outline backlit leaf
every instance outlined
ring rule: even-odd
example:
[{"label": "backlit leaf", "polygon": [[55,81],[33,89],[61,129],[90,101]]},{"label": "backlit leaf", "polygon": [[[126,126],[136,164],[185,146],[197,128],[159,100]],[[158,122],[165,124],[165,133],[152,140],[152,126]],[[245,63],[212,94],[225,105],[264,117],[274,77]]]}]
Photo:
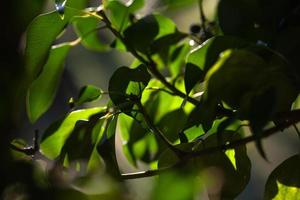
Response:
[{"label": "backlit leaf", "polygon": [[292,199],[299,200],[300,198],[300,155],[296,155],[289,158],[276,167],[269,177],[265,186],[265,190],[264,199],[267,200],[274,199],[278,200],[283,199]]},{"label": "backlit leaf", "polygon": [[56,93],[64,68],[63,64],[71,45],[65,44],[60,46],[56,46],[51,49],[49,57],[41,73],[37,79],[31,84],[29,89],[27,93],[27,113],[31,122],[35,122],[43,114],[48,110],[54,100]]}]

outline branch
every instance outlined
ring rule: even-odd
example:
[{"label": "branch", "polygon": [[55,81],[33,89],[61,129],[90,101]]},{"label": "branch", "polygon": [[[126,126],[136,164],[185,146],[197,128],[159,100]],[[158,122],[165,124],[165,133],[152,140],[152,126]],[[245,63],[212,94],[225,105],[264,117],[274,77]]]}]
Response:
[{"label": "branch", "polygon": [[282,123],[274,127],[265,130],[262,135],[258,138],[257,136],[249,136],[245,138],[234,141],[228,144],[226,144],[201,150],[202,151],[194,152],[185,152],[187,153],[185,157],[177,163],[169,167],[161,169],[145,171],[135,173],[123,174],[122,173],[121,178],[126,179],[132,179],[149,177],[158,175],[167,171],[173,170],[174,169],[180,164],[188,159],[192,159],[192,158],[201,156],[217,152],[235,148],[242,145],[245,145],[258,139],[262,139],[266,138],[287,128],[299,122],[300,122],[300,110],[294,110],[279,116],[279,118],[286,117],[286,120]]},{"label": "branch", "polygon": [[151,170],[138,172],[123,174],[122,173],[121,178],[125,180],[134,179],[150,177],[158,175],[165,172],[169,171],[174,167],[166,167],[168,168],[164,168],[155,170]]},{"label": "branch", "polygon": [[[116,30],[112,25],[110,21],[103,10],[101,10],[98,12],[101,17],[101,19],[106,25],[109,30],[119,39],[123,42],[129,52],[142,63],[146,65],[151,73],[156,78],[162,83],[170,90],[174,93],[173,94],[187,100],[189,102],[195,105],[199,105],[199,101],[189,96],[177,89],[177,88],[167,81],[165,77],[161,74],[157,68],[156,63],[152,60],[150,56],[146,57],[150,60],[148,61],[142,56],[133,48],[128,44],[119,31]],[[220,107],[218,110],[218,115],[221,116],[232,116],[233,112],[230,110],[223,108]]]},{"label": "branch", "polygon": [[198,2],[200,17],[202,29],[203,29],[203,30],[205,34],[207,29],[206,26],[206,22],[207,20],[204,14],[203,4],[203,0],[199,0]]}]

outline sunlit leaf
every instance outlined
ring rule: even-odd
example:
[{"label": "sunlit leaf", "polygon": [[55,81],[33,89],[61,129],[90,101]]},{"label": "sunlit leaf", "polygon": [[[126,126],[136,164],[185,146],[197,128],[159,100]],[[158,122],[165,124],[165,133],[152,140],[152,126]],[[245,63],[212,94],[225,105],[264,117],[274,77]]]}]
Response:
[{"label": "sunlit leaf", "polygon": [[32,21],[27,30],[26,46],[25,53],[25,59],[27,75],[30,81],[36,78],[36,77],[40,72],[47,59],[50,50],[53,43],[58,36],[63,30],[73,16],[82,14],[80,12],[74,9],[69,8],[65,8],[65,12],[63,21],[57,12],[53,12],[41,15],[37,17]]},{"label": "sunlit leaf", "polygon": [[300,155],[296,155],[289,158],[276,167],[269,177],[266,184],[265,189],[264,199],[266,200],[273,199],[292,199],[299,200],[300,198],[300,170],[299,172],[300,166]]},{"label": "sunlit leaf", "polygon": [[98,107],[94,108],[75,111],[69,114],[63,119],[55,123],[47,129],[42,139],[40,147],[41,148],[41,152],[46,156],[51,159],[53,159],[57,158],[60,154],[63,147],[66,141],[74,129],[77,121],[82,120],[88,120],[90,116],[104,111],[104,108],[101,108]]},{"label": "sunlit leaf", "polygon": [[[251,165],[249,158],[248,158],[245,145],[240,146],[232,149],[227,150],[224,152],[220,151],[205,155],[193,158],[190,162],[185,162],[185,165],[189,166],[200,174],[207,179],[202,179],[207,187],[214,187],[214,182],[218,182],[215,184],[220,184],[219,194],[221,199],[233,199],[243,191],[247,185],[250,179]],[[202,141],[201,140],[191,143],[181,144],[176,146],[176,147],[186,151],[200,151],[204,149],[218,146],[217,134],[213,134],[208,137]],[[162,155],[159,160],[158,167],[162,168],[174,165],[180,160],[173,152],[168,149]],[[232,131],[227,131],[223,133],[223,144],[237,140],[241,137],[239,134]],[[219,176],[215,177],[217,172]]]},{"label": "sunlit leaf", "polygon": [[101,23],[100,25],[99,19],[93,16],[83,16],[81,17],[76,17],[72,20],[75,30],[77,34],[81,39],[81,41],[82,45],[88,49],[96,51],[104,51],[108,50],[108,46],[107,44],[103,44],[100,40],[100,36],[98,32],[101,27]]},{"label": "sunlit leaf", "polygon": [[56,46],[51,49],[49,57],[41,73],[37,79],[32,83],[28,91],[27,96],[27,113],[31,122],[35,122],[38,118],[48,110],[54,100],[59,83],[63,72],[64,66],[63,64],[71,45],[65,44],[66,45]]}]

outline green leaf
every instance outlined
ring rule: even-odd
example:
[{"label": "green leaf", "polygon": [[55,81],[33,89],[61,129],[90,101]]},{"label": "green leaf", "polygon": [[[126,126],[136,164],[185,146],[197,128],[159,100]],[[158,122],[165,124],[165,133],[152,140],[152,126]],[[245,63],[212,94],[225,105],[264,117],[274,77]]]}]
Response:
[{"label": "green leaf", "polygon": [[103,91],[100,89],[96,87],[91,85],[88,85],[81,88],[78,98],[75,102],[76,105],[79,106],[85,103],[94,101],[100,98],[101,98]]},{"label": "green leaf", "polygon": [[156,36],[158,35],[159,31],[159,25],[156,19],[152,14],[141,19],[132,25],[127,28],[124,32],[124,38],[126,42],[126,45],[129,45],[130,47],[135,49],[141,52],[146,53],[150,51],[150,47]]},{"label": "green leaf", "polygon": [[100,25],[99,19],[93,16],[84,16],[80,17],[76,17],[72,20],[75,31],[80,38],[81,38],[81,42],[84,47],[91,50],[96,51],[102,52],[108,50],[108,45],[104,44],[100,41],[100,37],[98,34],[98,30],[101,26]]},{"label": "green leaf", "polygon": [[[124,37],[127,45],[141,52],[146,54],[151,53],[151,46],[154,42],[161,38],[165,36],[167,38],[161,39],[167,44],[174,43],[174,41],[178,41],[185,37],[185,35],[177,31],[176,26],[171,20],[161,15],[155,14],[157,15],[149,15],[139,20],[135,23],[128,27],[124,32]],[[155,46],[153,46],[153,47],[155,51]],[[156,47],[158,44],[156,42]]]},{"label": "green leaf", "polygon": [[150,80],[151,77],[147,70],[146,66],[145,65],[141,65],[135,69],[131,69],[127,67],[122,67],[118,68],[112,76],[109,82],[109,95],[113,103],[118,106],[122,104],[126,106],[122,109],[124,110],[131,111],[127,109],[129,109],[132,107],[132,103],[128,98],[129,95],[133,95],[137,97],[140,97],[144,89],[147,85]]},{"label": "green leaf", "polygon": [[129,1],[132,3],[127,3],[125,4],[118,0],[106,0],[103,2],[104,8],[107,12],[108,10],[108,16],[112,24],[118,31],[122,32],[129,24],[129,15],[135,12],[144,6],[144,0],[137,0]]},{"label": "green leaf", "polygon": [[198,82],[204,82],[204,77],[207,72],[215,63],[218,59],[221,53],[227,49],[231,49],[242,48],[250,45],[240,39],[230,36],[218,36],[208,40],[198,47],[190,52],[187,58],[186,63],[185,82],[186,88],[186,92],[189,93]]},{"label": "green leaf", "polygon": [[291,107],[292,102],[296,99],[297,93],[286,72],[286,66],[276,63],[269,63],[260,56],[245,50],[229,50],[224,52],[219,60],[208,72],[206,76],[207,84],[206,86],[208,94],[208,98],[210,98],[224,101],[228,105],[232,108],[237,109],[242,108],[240,113],[241,117],[248,118],[247,112],[245,108],[249,107],[252,98],[256,94],[266,90],[272,87],[274,87],[276,91],[276,98],[275,113],[287,110]]},{"label": "green leaf", "polygon": [[185,125],[184,131],[194,126],[198,126],[201,125],[205,132],[208,132],[210,130],[217,115],[217,102],[212,100],[208,100],[205,98],[203,98],[199,104],[193,110],[188,117],[188,119]]},{"label": "green leaf", "polygon": [[[186,119],[186,113],[188,113],[192,110],[193,106],[187,103],[183,111],[181,107],[182,103],[182,99],[179,97],[175,97],[167,93],[150,89],[146,89],[143,93],[141,101],[147,113],[159,129],[162,130],[163,134],[170,139],[177,142],[179,137],[179,133],[183,126]],[[158,155],[166,148],[165,144],[152,134],[148,129],[142,118],[141,117],[141,122],[137,122],[137,121],[128,116],[120,115],[120,125],[122,138],[123,150],[126,157],[132,164],[136,166],[136,160],[141,160],[148,163],[156,160]],[[164,87],[159,81],[153,79],[149,83],[147,87],[151,88],[151,87],[155,88]],[[183,81],[179,79],[175,87],[182,89],[183,87]],[[179,121],[174,126],[174,120]]]},{"label": "green leaf", "polygon": [[69,8],[65,8],[65,16],[63,21],[57,12],[53,12],[41,15],[37,17],[32,21],[27,30],[26,46],[25,53],[25,60],[27,76],[29,81],[31,81],[36,78],[36,77],[41,71],[47,59],[50,50],[53,43],[58,36],[63,30],[68,23],[71,18],[76,15],[80,15],[80,12],[76,10]]},{"label": "green leaf", "polygon": [[[197,159],[198,165],[203,169],[208,169],[214,166],[224,174],[224,181],[221,192],[221,199],[233,199],[237,196],[244,190],[248,183],[250,179],[251,169],[251,163],[247,155],[246,146],[242,145],[233,149],[226,150],[225,153],[221,152],[217,152],[213,154],[204,156]],[[204,140],[204,144],[198,144],[198,150],[205,148],[217,146],[219,142],[216,134],[213,134]],[[232,142],[241,138],[240,134],[233,131],[226,131],[222,133],[223,139],[223,144]]]},{"label": "green leaf", "polygon": [[162,0],[159,2],[161,5],[162,6],[167,6],[169,8],[182,8],[183,6],[187,6],[193,4],[197,2],[197,0],[184,0],[186,1],[178,0]]},{"label": "green leaf", "polygon": [[83,9],[87,7],[88,1],[89,0],[67,0],[66,5],[68,7],[79,9]]},{"label": "green leaf", "polygon": [[38,119],[48,110],[52,103],[55,97],[58,86],[63,72],[64,67],[63,63],[71,46],[72,45],[66,44],[58,46],[55,46],[51,49],[49,57],[40,75],[30,86],[27,93],[27,113],[29,118],[32,123]]},{"label": "green leaf", "polygon": [[100,140],[103,135],[102,127],[106,119],[100,119],[105,115],[105,111],[101,113],[97,113],[90,116],[88,120],[78,120],[69,136],[65,141],[62,148],[60,153],[59,160],[64,163],[77,163],[77,167],[78,165],[81,171],[84,169],[84,165],[82,165],[82,161],[88,162],[88,170],[97,169],[97,167],[101,166],[101,160],[98,155],[98,160],[97,157],[97,152],[95,151],[96,147]]},{"label": "green leaf", "polygon": [[[189,172],[194,171],[201,176],[203,181],[207,188],[214,187],[214,181],[220,181],[221,176],[215,177],[215,172],[221,173],[223,177],[220,192],[220,199],[233,199],[237,196],[244,190],[248,183],[250,179],[251,169],[251,163],[247,155],[246,149],[246,145],[242,145],[233,149],[226,150],[225,152],[221,150],[217,152],[212,153],[199,156],[194,158],[188,162],[185,162],[185,166],[189,166]],[[218,139],[216,134],[212,134],[203,140],[195,141],[195,142],[176,145],[176,147],[187,152],[191,151],[195,152],[203,150],[209,148],[213,148],[219,145]],[[171,150],[167,149],[159,158],[158,167],[161,168],[169,167],[177,163],[179,159]],[[238,133],[231,131],[224,131],[223,134],[223,144],[229,143],[238,140],[242,138]],[[186,172],[183,168],[183,173]]]},{"label": "green leaf", "polygon": [[[141,160],[148,163],[152,161],[156,157],[157,151],[155,138],[153,134],[148,130],[147,125],[142,122],[138,122],[137,119],[132,118],[124,115],[120,115],[120,121],[122,138],[123,148],[125,155],[130,162],[136,167],[136,160]],[[148,113],[151,117],[154,116],[157,111],[157,107],[159,102],[157,98],[150,98],[144,105],[145,109],[147,109]]]},{"label": "green leaf", "polygon": [[283,162],[278,166],[273,171],[268,178],[267,182],[266,182],[264,198],[265,200],[274,199],[292,199],[299,200],[300,198],[300,155],[294,155]]},{"label": "green leaf", "polygon": [[186,65],[184,77],[185,83],[185,88],[187,96],[190,92],[191,92],[195,85],[199,82],[203,82],[205,75],[205,73],[197,66],[191,63],[187,63]]},{"label": "green leaf", "polygon": [[182,44],[178,46],[177,46],[172,49],[171,50],[169,54],[169,60],[167,64],[169,71],[173,78],[174,77],[178,77],[184,70],[184,66],[186,58],[191,48],[189,44],[186,42]]},{"label": "green leaf", "polygon": [[48,128],[42,138],[40,148],[41,148],[41,152],[50,159],[54,159],[58,157],[59,156],[64,145],[66,141],[74,129],[77,121],[82,120],[88,120],[90,116],[94,115],[95,114],[103,112],[106,109],[97,107],[95,108],[87,109],[74,111],[69,114],[63,119],[55,123]]},{"label": "green leaf", "polygon": [[[176,142],[179,138],[179,134],[181,130],[183,130],[185,124],[187,119],[187,116],[185,112],[181,109],[177,109],[177,110],[172,111],[163,116],[161,120],[159,121],[157,126],[160,129],[170,142]],[[176,123],[173,122],[177,121],[176,122]]]},{"label": "green leaf", "polygon": [[106,0],[108,1],[104,1],[104,9],[108,11],[110,11],[108,16],[111,22],[115,29],[121,32],[122,30],[128,26],[129,18],[129,14],[130,14],[127,6],[117,0]]},{"label": "green leaf", "polygon": [[117,124],[118,116],[114,116],[110,119],[109,119],[105,127],[104,135],[103,136],[97,147],[97,150],[103,159],[105,163],[105,168],[107,173],[113,177],[117,179],[120,179],[120,173],[116,156],[115,137],[116,128]]},{"label": "green leaf", "polygon": [[153,191],[151,196],[153,200],[159,199],[168,200],[176,200],[191,199],[195,199],[201,189],[204,189],[202,184],[202,180],[199,178],[194,174],[188,171],[185,173],[173,171],[166,173],[159,176],[159,178],[155,180],[154,187]]}]

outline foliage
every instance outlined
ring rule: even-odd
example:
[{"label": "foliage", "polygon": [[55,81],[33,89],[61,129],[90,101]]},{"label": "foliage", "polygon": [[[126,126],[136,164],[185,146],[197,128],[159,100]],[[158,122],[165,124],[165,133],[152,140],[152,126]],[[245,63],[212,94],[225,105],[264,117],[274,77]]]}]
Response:
[{"label": "foliage", "polygon": [[[192,199],[204,189],[220,185],[218,196],[222,199],[234,199],[243,191],[249,182],[251,171],[251,163],[247,155],[246,143],[254,141],[261,156],[267,159],[261,140],[300,122],[300,111],[291,108],[300,92],[299,39],[298,35],[300,28],[300,2],[292,0],[280,0],[275,2],[267,0],[221,0],[218,5],[214,21],[208,21],[203,12],[202,0],[198,1],[202,21],[187,33],[178,30],[175,23],[161,13],[152,13],[141,17],[137,14],[147,1],[135,0],[126,3],[116,0],[106,0],[98,7],[87,8],[87,1],[67,1],[56,1],[56,11],[37,16],[28,27],[27,32],[25,55],[25,81],[28,85],[26,98],[27,114],[32,123],[38,121],[49,109],[54,101],[64,68],[64,62],[71,48],[80,44],[87,49],[99,53],[109,51],[113,48],[130,53],[136,58],[131,66],[123,66],[117,69],[110,79],[107,93],[95,86],[89,85],[83,87],[77,97],[70,99],[70,112],[61,119],[51,124],[44,134],[40,142],[32,148],[22,148],[12,144],[14,151],[19,151],[28,155],[40,153],[52,165],[45,174],[42,169],[34,169],[32,173],[44,174],[41,180],[34,180],[34,175],[25,183],[27,190],[23,193],[30,198],[40,198],[30,192],[37,190],[42,196],[53,190],[51,199],[123,199],[120,185],[125,184],[122,180],[159,175],[153,190],[152,199]],[[300,188],[299,154],[286,160],[272,172],[266,184],[264,199],[297,199]],[[126,174],[119,167],[116,152],[115,138],[117,133],[117,124],[119,124],[122,140],[123,153],[131,164],[137,168],[140,161],[150,166],[148,171]],[[73,27],[78,39],[55,44],[69,25]],[[192,1],[172,1],[164,0],[159,3],[166,9],[177,9],[186,4],[196,3]],[[106,107],[86,108],[87,103],[96,101],[106,94],[110,99]],[[114,42],[110,45],[103,42],[99,37],[98,30],[108,29],[114,37]],[[12,191],[18,191],[22,186],[17,184],[6,189],[6,195],[11,195]],[[73,169],[77,174],[72,178]]]}]

